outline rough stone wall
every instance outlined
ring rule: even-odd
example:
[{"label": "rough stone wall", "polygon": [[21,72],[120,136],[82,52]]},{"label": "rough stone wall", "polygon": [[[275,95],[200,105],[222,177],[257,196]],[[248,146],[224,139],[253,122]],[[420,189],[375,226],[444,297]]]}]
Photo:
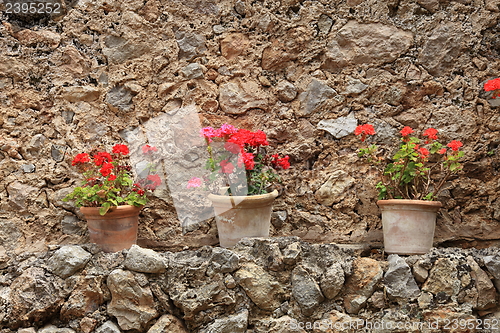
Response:
[{"label": "rough stone wall", "polygon": [[193,251],[157,252],[134,245],[130,250],[109,254],[97,251],[95,246],[83,245],[56,246],[48,252],[7,257],[2,253],[0,262],[0,333],[86,333],[133,332],[274,333],[335,332],[339,333],[380,332],[497,332],[499,327],[498,292],[500,285],[500,253],[497,248],[464,250],[455,248],[434,249],[428,255],[403,257],[391,254],[386,261],[380,253],[368,252],[364,255],[329,244],[308,244],[295,236],[269,239],[244,239],[232,250],[208,246]]},{"label": "rough stone wall", "polygon": [[[499,118],[495,102],[481,91],[483,81],[496,77],[499,69],[498,18],[500,13],[498,0],[394,0],[244,1],[155,0],[141,1],[65,1],[64,14],[51,18],[7,15],[3,2],[0,32],[0,245],[9,250],[41,250],[46,244],[85,243],[85,228],[74,208],[60,200],[76,183],[69,165],[70,157],[97,144],[109,145],[125,139],[148,120],[194,105],[199,110],[201,126],[229,123],[250,129],[267,131],[272,146],[291,156],[292,168],[284,173],[284,190],[276,205],[272,235],[295,235],[310,241],[350,242],[381,241],[380,221],[373,188],[375,177],[356,157],[357,140],[352,134],[356,124],[371,122],[377,127],[379,143],[387,143],[405,124],[421,130],[434,125],[446,140],[459,139],[465,143],[466,159],[463,176],[450,180],[443,195],[444,208],[439,218],[436,240],[498,240],[500,212],[498,170]],[[196,246],[218,243],[212,220],[183,231],[168,196],[153,200],[141,217],[140,237],[147,246]],[[182,131],[178,132],[171,149],[182,149]],[[196,156],[185,157],[190,164]]]}]

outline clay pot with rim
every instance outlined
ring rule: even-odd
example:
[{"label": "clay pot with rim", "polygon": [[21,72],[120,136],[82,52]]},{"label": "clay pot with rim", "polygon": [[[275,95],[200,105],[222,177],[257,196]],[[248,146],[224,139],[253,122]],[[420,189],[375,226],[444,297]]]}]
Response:
[{"label": "clay pot with rim", "polygon": [[433,244],[437,213],[442,206],[441,202],[433,201],[398,199],[390,199],[388,200],[378,200],[377,205],[381,208],[384,242],[384,249],[386,253],[393,254],[414,255],[427,253],[431,248]]},{"label": "clay pot with rim", "polygon": [[138,223],[139,215],[142,206],[122,205],[124,206],[111,207],[105,215],[99,215],[99,207],[81,207],[80,210],[86,219],[91,242],[96,244],[105,252],[117,252],[124,249],[128,249],[137,242]]},{"label": "clay pot with rim", "polygon": [[269,237],[270,223],[273,203],[279,192],[275,190],[273,192],[261,195],[243,196],[234,196],[209,194],[207,199],[211,200],[214,208],[220,243],[220,247],[232,247],[241,239],[245,237]]}]

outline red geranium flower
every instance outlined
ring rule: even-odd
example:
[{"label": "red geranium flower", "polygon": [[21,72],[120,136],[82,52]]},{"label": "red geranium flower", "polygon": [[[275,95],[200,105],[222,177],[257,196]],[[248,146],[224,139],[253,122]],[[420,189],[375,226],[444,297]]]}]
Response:
[{"label": "red geranium flower", "polygon": [[254,156],[252,153],[242,152],[239,157],[238,162],[238,167],[240,167],[241,168],[244,164],[246,170],[253,170],[255,166]]},{"label": "red geranium flower", "polygon": [[147,145],[147,144],[143,146],[142,149],[143,154],[147,154],[155,152],[157,152],[157,148],[153,146]]},{"label": "red geranium flower", "polygon": [[500,88],[500,78],[497,78],[490,80],[485,83],[484,86],[484,90],[486,91],[490,91],[499,90]]},{"label": "red geranium flower", "polygon": [[112,181],[116,180],[117,176],[116,178],[116,175],[111,174],[108,178],[108,181]]},{"label": "red geranium flower", "polygon": [[363,124],[365,125],[361,125],[357,126],[354,132],[355,135],[361,135],[361,140],[363,143],[366,139],[366,136],[369,135],[373,135],[375,134],[375,130],[373,126],[370,124]]},{"label": "red geranium flower", "polygon": [[104,177],[106,177],[110,175],[112,170],[115,167],[110,163],[104,163],[99,171],[102,175]]},{"label": "red geranium flower", "polygon": [[442,155],[446,153],[447,149],[445,148],[443,148],[439,150],[438,153]]},{"label": "red geranium flower", "polygon": [[438,131],[437,130],[433,128],[428,128],[430,129],[425,130],[423,134],[425,136],[427,136],[429,140],[436,140],[438,139],[437,135]]},{"label": "red geranium flower", "polygon": [[405,126],[400,132],[403,137],[406,137],[415,131],[410,127],[409,126]]},{"label": "red geranium flower", "polygon": [[458,151],[460,147],[464,146],[463,145],[462,142],[455,140],[452,141],[446,145],[454,151]]},{"label": "red geranium flower", "polygon": [[228,151],[234,154],[238,154],[242,149],[238,144],[231,142],[227,142],[224,144],[224,148]]},{"label": "red geranium flower", "polygon": [[422,147],[417,150],[419,154],[419,156],[421,159],[425,159],[429,157],[430,152],[426,148]]},{"label": "red geranium flower", "polygon": [[100,166],[104,164],[105,163],[109,163],[113,161],[111,156],[109,153],[105,152],[100,152],[93,156],[95,165],[98,166]]},{"label": "red geranium flower", "polygon": [[89,154],[85,153],[81,153],[81,154],[76,155],[72,162],[72,166],[74,166],[78,164],[83,164],[89,162],[90,162],[90,158]]},{"label": "red geranium flower", "polygon": [[116,154],[128,155],[129,154],[129,150],[127,146],[122,144],[118,144],[114,146],[112,150],[113,153]]},{"label": "red geranium flower", "polygon": [[272,155],[273,160],[271,162],[274,168],[281,168],[286,170],[287,169],[290,167],[289,158],[289,156],[288,155],[284,156],[286,157],[280,158],[278,154],[273,154],[275,155]]},{"label": "red geranium flower", "polygon": [[224,160],[220,162],[221,170],[224,173],[232,173],[234,170],[234,165],[230,162],[226,161],[228,160]]}]

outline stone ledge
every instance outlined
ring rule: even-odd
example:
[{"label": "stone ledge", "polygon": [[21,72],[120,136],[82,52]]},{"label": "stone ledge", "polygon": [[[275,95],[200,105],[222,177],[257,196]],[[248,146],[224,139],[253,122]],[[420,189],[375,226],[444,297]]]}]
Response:
[{"label": "stone ledge", "polygon": [[359,249],[341,248],[334,244],[309,244],[296,237],[262,239],[244,239],[233,249],[207,246],[199,249],[176,252],[159,252],[134,246],[129,250],[111,254],[101,252],[93,245],[63,246],[44,253],[4,256],[0,272],[0,326],[5,327],[0,333],[21,332],[25,333],[118,332],[171,332],[230,333],[340,332],[381,331],[405,325],[405,332],[441,332],[445,325],[468,322],[473,329],[467,332],[490,332],[500,317],[498,302],[500,283],[500,252],[498,248],[480,249],[434,248],[430,253],[420,256],[383,256],[372,251],[379,259],[360,256]]}]

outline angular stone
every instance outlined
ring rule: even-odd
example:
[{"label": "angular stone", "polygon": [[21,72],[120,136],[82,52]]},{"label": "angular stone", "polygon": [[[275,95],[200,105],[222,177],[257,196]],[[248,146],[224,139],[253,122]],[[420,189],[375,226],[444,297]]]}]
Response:
[{"label": "angular stone", "polygon": [[436,295],[441,292],[446,294],[448,296],[456,296],[459,292],[461,283],[458,277],[457,265],[456,261],[452,260],[448,258],[438,258],[430,271],[428,278],[422,287],[422,291],[426,291]]},{"label": "angular stone", "polygon": [[67,295],[63,288],[63,280],[52,275],[47,275],[44,269],[37,267],[29,267],[18,277],[14,280],[10,286],[11,291],[10,300],[12,308],[11,313],[10,324],[14,325],[17,323],[30,323],[41,322],[55,314],[64,302]]},{"label": "angular stone", "polygon": [[328,43],[326,57],[323,68],[329,70],[334,71],[343,67],[364,64],[372,64],[379,65],[392,62],[408,50],[413,43],[413,33],[391,26],[378,23],[363,24],[353,20],[350,21],[337,32]]},{"label": "angular stone", "polygon": [[63,305],[60,311],[60,318],[67,321],[80,318],[97,310],[101,304],[103,304],[105,300],[105,291],[102,287],[104,281],[103,276],[88,276],[84,277],[80,277],[69,298]]},{"label": "angular stone", "polygon": [[211,269],[216,273],[231,273],[237,270],[240,266],[239,259],[238,255],[228,249],[220,248],[215,247],[212,251],[212,255],[210,265]]},{"label": "angular stone", "polygon": [[51,148],[51,156],[54,161],[59,162],[63,161],[65,156],[66,151],[68,148],[67,146],[59,145],[52,145]]},{"label": "angular stone", "polygon": [[110,321],[106,321],[106,322],[95,330],[95,333],[121,333],[121,331],[120,329],[114,322]]},{"label": "angular stone", "polygon": [[288,61],[296,59],[297,55],[294,54],[287,51],[285,46],[283,42],[275,40],[267,47],[263,50],[261,63],[261,67],[265,70],[277,70],[282,68],[286,66]]},{"label": "angular stone", "polygon": [[107,285],[111,293],[112,298],[108,306],[108,313],[116,317],[120,328],[124,330],[142,330],[149,321],[158,315],[151,289],[147,286],[142,287],[138,282],[132,272],[116,269],[109,274],[107,281]]},{"label": "angular stone", "polygon": [[246,309],[238,314],[224,317],[217,319],[204,330],[204,333],[246,333],[248,324],[248,317],[249,313]]},{"label": "angular stone", "polygon": [[417,282],[422,283],[424,283],[428,277],[429,273],[427,268],[427,264],[421,260],[418,260],[413,266],[412,268],[413,274]]},{"label": "angular stone", "polygon": [[151,51],[150,46],[145,43],[138,43],[119,36],[107,36],[104,41],[105,47],[103,47],[102,52],[107,58],[110,64],[119,64],[129,60],[137,58]]},{"label": "angular stone", "polygon": [[128,252],[126,259],[124,263],[125,268],[133,271],[145,273],[160,273],[165,272],[167,264],[166,259],[156,252],[154,250],[141,248],[140,246],[133,244]]},{"label": "angular stone", "polygon": [[432,75],[442,75],[452,68],[455,64],[458,58],[463,54],[463,50],[467,49],[468,42],[472,38],[469,34],[462,30],[461,23],[457,22],[450,23],[445,23],[436,27],[420,49],[420,53],[417,61]]},{"label": "angular stone", "polygon": [[309,316],[313,314],[315,308],[325,299],[317,283],[310,275],[302,266],[296,266],[292,272],[292,295],[299,305],[304,315]]},{"label": "angular stone", "polygon": [[227,113],[236,115],[244,113],[251,109],[259,108],[260,109],[267,110],[268,106],[268,100],[255,81],[243,81],[239,79],[236,79],[229,82],[221,84],[219,90],[220,91],[219,100],[220,106],[223,111]]},{"label": "angular stone", "polygon": [[96,87],[90,86],[73,86],[71,87],[63,87],[62,93],[62,97],[66,100],[70,102],[74,102],[83,101],[87,102],[94,101],[98,99],[100,95],[100,89]]},{"label": "angular stone", "polygon": [[300,115],[309,115],[317,111],[325,101],[338,95],[335,90],[319,80],[313,79],[305,91],[299,94],[300,106]]},{"label": "angular stone", "polygon": [[46,326],[45,326],[39,330],[38,329],[38,333],[76,333],[73,329],[67,328],[58,328],[57,326],[53,325],[48,325]]},{"label": "angular stone", "polygon": [[235,278],[237,282],[244,290],[250,299],[260,308],[268,311],[272,311],[279,307],[284,297],[284,291],[281,286],[272,275],[271,275],[261,267],[251,263],[246,263],[234,274]]},{"label": "angular stone", "polygon": [[318,28],[320,32],[320,33],[325,34],[325,35],[329,33],[332,26],[334,22],[332,18],[330,16],[323,14],[322,14],[318,20]]},{"label": "angular stone", "polygon": [[288,265],[294,265],[299,260],[301,256],[302,250],[301,246],[299,242],[295,242],[293,243],[288,245],[283,251],[283,262]]},{"label": "angular stone", "polygon": [[91,258],[91,254],[84,250],[80,246],[74,245],[70,246],[64,246],[57,250],[48,261],[47,267],[49,271],[63,279],[75,274],[79,270],[83,268]]},{"label": "angular stone", "polygon": [[334,263],[334,264],[326,268],[325,272],[321,278],[320,282],[320,286],[322,291],[326,298],[333,299],[337,296],[344,285],[345,280],[345,276],[344,271],[340,263]]},{"label": "angular stone", "polygon": [[345,171],[341,170],[336,170],[331,174],[326,182],[316,191],[315,196],[317,201],[321,204],[326,206],[330,206],[341,201],[344,197],[347,189],[354,183],[354,178],[350,177]]},{"label": "angular stone", "polygon": [[179,49],[178,58],[181,59],[185,58],[189,60],[206,52],[207,50],[205,43],[205,37],[200,34],[195,34],[179,30],[175,32],[175,36]]},{"label": "angular stone", "polygon": [[492,256],[487,256],[483,257],[483,260],[488,271],[493,277],[493,282],[495,286],[496,290],[500,292],[500,255],[496,254],[498,255]]},{"label": "angular stone", "polygon": [[[328,313],[324,315],[323,319],[326,323],[321,330],[321,333],[346,333],[357,332],[357,328],[360,328],[364,326],[364,320],[359,318],[355,318],[348,315],[342,312],[335,310],[333,310]],[[324,321],[318,321],[321,323]]]},{"label": "angular stone", "polygon": [[467,259],[468,264],[472,270],[470,273],[471,277],[475,282],[475,286],[478,294],[476,310],[486,310],[496,306],[496,292],[495,287],[486,272],[482,270],[475,260],[474,260],[470,255]]},{"label": "angular stone", "polygon": [[348,80],[346,88],[344,94],[349,95],[357,95],[361,93],[367,89],[369,85],[363,84],[360,80],[349,77]]},{"label": "angular stone", "polygon": [[132,100],[133,96],[132,92],[128,89],[122,86],[116,86],[109,90],[106,97],[106,102],[113,108],[122,111],[131,111],[133,107],[133,102]]},{"label": "angular stone", "polygon": [[285,102],[289,102],[293,100],[297,95],[297,88],[290,82],[285,80],[281,80],[276,87],[277,96],[280,101]]},{"label": "angular stone", "polygon": [[32,155],[37,156],[40,152],[44,145],[47,138],[42,134],[35,134],[31,139],[28,146],[28,152]]},{"label": "angular stone", "polygon": [[18,329],[17,333],[36,333],[36,329],[33,327],[29,327],[31,328],[22,328]]},{"label": "angular stone", "polygon": [[439,0],[417,0],[416,2],[423,7],[429,11],[429,12],[434,13],[439,9]]},{"label": "angular stone", "polygon": [[186,6],[192,9],[201,14],[208,15],[215,15],[219,14],[220,10],[221,9],[217,6],[217,2],[215,2],[211,0],[172,0],[175,2],[182,3],[182,5]]},{"label": "angular stone", "polygon": [[406,301],[415,299],[420,295],[420,290],[415,281],[409,266],[405,261],[405,260],[398,256],[393,254],[388,256],[388,262],[389,266],[384,277],[384,283],[388,296],[393,299]]},{"label": "angular stone", "polygon": [[347,279],[345,286],[346,294],[344,298],[344,306],[347,312],[351,314],[356,313],[362,308],[368,299],[373,293],[377,284],[382,280],[383,275],[383,271],[378,261],[368,258],[362,257],[357,259],[353,262],[352,273]]},{"label": "angular stone", "polygon": [[165,314],[158,319],[155,323],[146,333],[166,333],[164,332],[173,333],[187,333],[189,332],[178,318],[170,314]]},{"label": "angular stone", "polygon": [[22,171],[25,173],[31,173],[35,172],[36,168],[34,164],[23,164],[21,167]]},{"label": "angular stone", "polygon": [[34,45],[40,43],[48,46],[52,49],[56,49],[59,45],[61,40],[61,35],[57,33],[51,31],[45,30],[35,31],[28,29],[24,29],[17,32],[11,32],[14,37],[23,45]]},{"label": "angular stone", "polygon": [[348,117],[340,117],[336,119],[323,119],[318,123],[317,128],[323,130],[327,131],[331,134],[336,138],[339,139],[348,135],[352,134],[356,128],[358,124],[357,120],[352,113]]},{"label": "angular stone", "polygon": [[0,55],[0,76],[9,77],[17,79],[23,79],[31,69],[30,67],[18,59],[18,57],[12,56],[8,56]]},{"label": "angular stone", "polygon": [[9,203],[13,208],[21,210],[26,210],[28,202],[29,199],[33,200],[39,193],[40,189],[32,186],[21,183],[21,182],[16,181],[6,186],[7,190]]},{"label": "angular stone", "polygon": [[80,329],[82,333],[93,333],[97,325],[97,320],[92,318],[86,317],[85,317],[80,320],[79,325]]},{"label": "angular stone", "polygon": [[85,229],[79,225],[80,220],[75,216],[69,215],[68,216],[64,216],[64,217],[61,221],[61,228],[63,233],[68,234],[80,234]]},{"label": "angular stone", "polygon": [[239,33],[233,33],[224,38],[220,43],[221,52],[224,57],[230,60],[244,53],[247,49],[250,43],[249,39],[245,34]]},{"label": "angular stone", "polygon": [[0,218],[0,246],[8,250],[13,250],[17,248],[20,244],[23,234],[15,222],[7,219]]},{"label": "angular stone", "polygon": [[208,283],[206,282],[200,286],[193,288],[186,289],[184,285],[174,283],[170,289],[169,294],[175,306],[179,307],[183,311],[185,322],[194,320],[200,311],[211,309],[215,307],[224,305],[227,306],[235,303],[236,301],[233,296],[231,296],[225,288],[223,281],[216,281]]},{"label": "angular stone", "polygon": [[195,79],[202,78],[204,77],[203,70],[200,64],[196,63],[191,63],[182,69],[182,72],[184,76],[188,79]]},{"label": "angular stone", "polygon": [[287,219],[288,215],[286,211],[274,211],[272,214],[271,218],[271,222],[275,228],[280,228],[283,226]]}]

